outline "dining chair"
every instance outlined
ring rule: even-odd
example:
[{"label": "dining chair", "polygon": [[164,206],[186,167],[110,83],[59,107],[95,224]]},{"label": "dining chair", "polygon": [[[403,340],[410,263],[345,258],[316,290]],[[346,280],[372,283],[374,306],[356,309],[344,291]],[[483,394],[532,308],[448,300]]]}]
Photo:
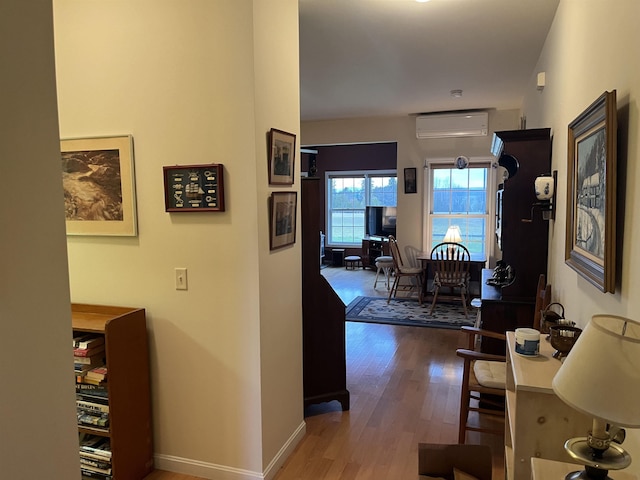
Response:
[{"label": "dining chair", "polygon": [[450,289],[453,294],[453,289],[459,289],[461,299],[465,317],[468,318],[467,304],[468,300],[467,296],[468,292],[469,284],[470,255],[468,250],[464,245],[453,242],[442,242],[434,247],[431,252],[431,265],[434,271],[433,290],[433,299],[430,312],[432,316],[441,288],[445,287]]},{"label": "dining chair", "polygon": [[[506,356],[480,352],[475,348],[481,341],[481,337],[489,337],[506,341],[506,334],[463,326],[460,330],[467,335],[467,348],[457,349],[456,354],[464,360],[459,417],[459,433],[458,444],[464,444],[466,440],[466,431],[472,431],[496,434],[504,434],[504,401],[506,389]],[[479,413],[473,424],[469,422],[469,412]],[[484,413],[487,417],[479,417]]]},{"label": "dining chair", "polygon": [[[421,267],[411,266],[404,264],[397,241],[394,236],[389,235],[389,246],[392,259],[393,257],[394,280],[387,299],[388,304],[392,296],[395,298],[398,290],[411,291],[417,288],[418,297],[418,301],[421,306],[422,302],[422,283],[423,271]],[[401,283],[402,278],[409,279],[409,283]]]}]

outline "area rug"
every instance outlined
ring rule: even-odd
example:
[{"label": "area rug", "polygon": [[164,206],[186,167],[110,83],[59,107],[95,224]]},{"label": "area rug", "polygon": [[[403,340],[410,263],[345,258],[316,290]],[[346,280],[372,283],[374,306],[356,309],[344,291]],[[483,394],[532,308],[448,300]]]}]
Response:
[{"label": "area rug", "polygon": [[437,302],[433,315],[429,315],[430,303],[423,303],[421,307],[415,299],[404,299],[400,298],[392,299],[388,305],[385,297],[368,297],[358,296],[346,308],[346,320],[349,321],[390,324],[398,325],[458,329],[463,325],[472,326],[475,320],[475,312],[473,308],[468,308],[468,318],[465,318],[461,303],[445,303]]}]

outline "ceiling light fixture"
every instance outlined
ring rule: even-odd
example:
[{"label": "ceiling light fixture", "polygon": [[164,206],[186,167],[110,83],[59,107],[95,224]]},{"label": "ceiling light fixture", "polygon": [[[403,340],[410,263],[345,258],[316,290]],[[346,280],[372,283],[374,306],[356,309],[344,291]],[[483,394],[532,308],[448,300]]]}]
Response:
[{"label": "ceiling light fixture", "polygon": [[459,98],[462,97],[463,91],[464,90],[459,89],[455,89],[450,91],[451,96],[455,98]]}]

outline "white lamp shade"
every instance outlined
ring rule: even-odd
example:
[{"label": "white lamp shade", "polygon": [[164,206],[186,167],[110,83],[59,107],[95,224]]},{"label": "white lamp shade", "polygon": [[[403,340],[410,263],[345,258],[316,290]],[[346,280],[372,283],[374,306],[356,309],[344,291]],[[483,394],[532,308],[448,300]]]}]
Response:
[{"label": "white lamp shade", "polygon": [[640,427],[640,323],[622,317],[610,315],[595,315],[580,336],[552,381],[553,390],[563,401],[579,411],[618,426],[634,428]]},{"label": "white lamp shade", "polygon": [[455,225],[450,225],[452,226],[449,226],[444,238],[444,242],[449,242],[458,243],[462,241],[461,233],[460,230],[459,226]]}]

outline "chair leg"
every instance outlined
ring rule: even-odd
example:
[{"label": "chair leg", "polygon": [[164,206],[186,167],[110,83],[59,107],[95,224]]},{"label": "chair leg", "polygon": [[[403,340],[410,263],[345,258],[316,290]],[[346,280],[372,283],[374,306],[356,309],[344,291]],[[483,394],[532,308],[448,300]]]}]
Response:
[{"label": "chair leg", "polygon": [[439,288],[438,286],[434,287],[433,298],[432,304],[431,306],[430,313],[428,314],[432,315],[437,299]]},{"label": "chair leg", "polygon": [[468,318],[467,304],[467,300],[464,292],[461,292],[461,296],[462,302],[465,318]]},{"label": "chair leg", "polygon": [[377,285],[378,278],[381,268],[382,267],[378,267],[377,269],[373,288],[375,289]]},{"label": "chair leg", "polygon": [[395,298],[394,292],[397,291],[397,287],[398,281],[400,277],[397,275],[396,275],[392,286],[390,290],[389,289],[389,294],[387,299],[387,303],[389,303],[392,296],[393,294]]},{"label": "chair leg", "polygon": [[461,391],[459,425],[459,434],[458,443],[463,445],[466,441],[466,434],[469,410],[471,398],[470,399],[469,381],[471,364],[470,360],[465,359],[464,364]]}]

